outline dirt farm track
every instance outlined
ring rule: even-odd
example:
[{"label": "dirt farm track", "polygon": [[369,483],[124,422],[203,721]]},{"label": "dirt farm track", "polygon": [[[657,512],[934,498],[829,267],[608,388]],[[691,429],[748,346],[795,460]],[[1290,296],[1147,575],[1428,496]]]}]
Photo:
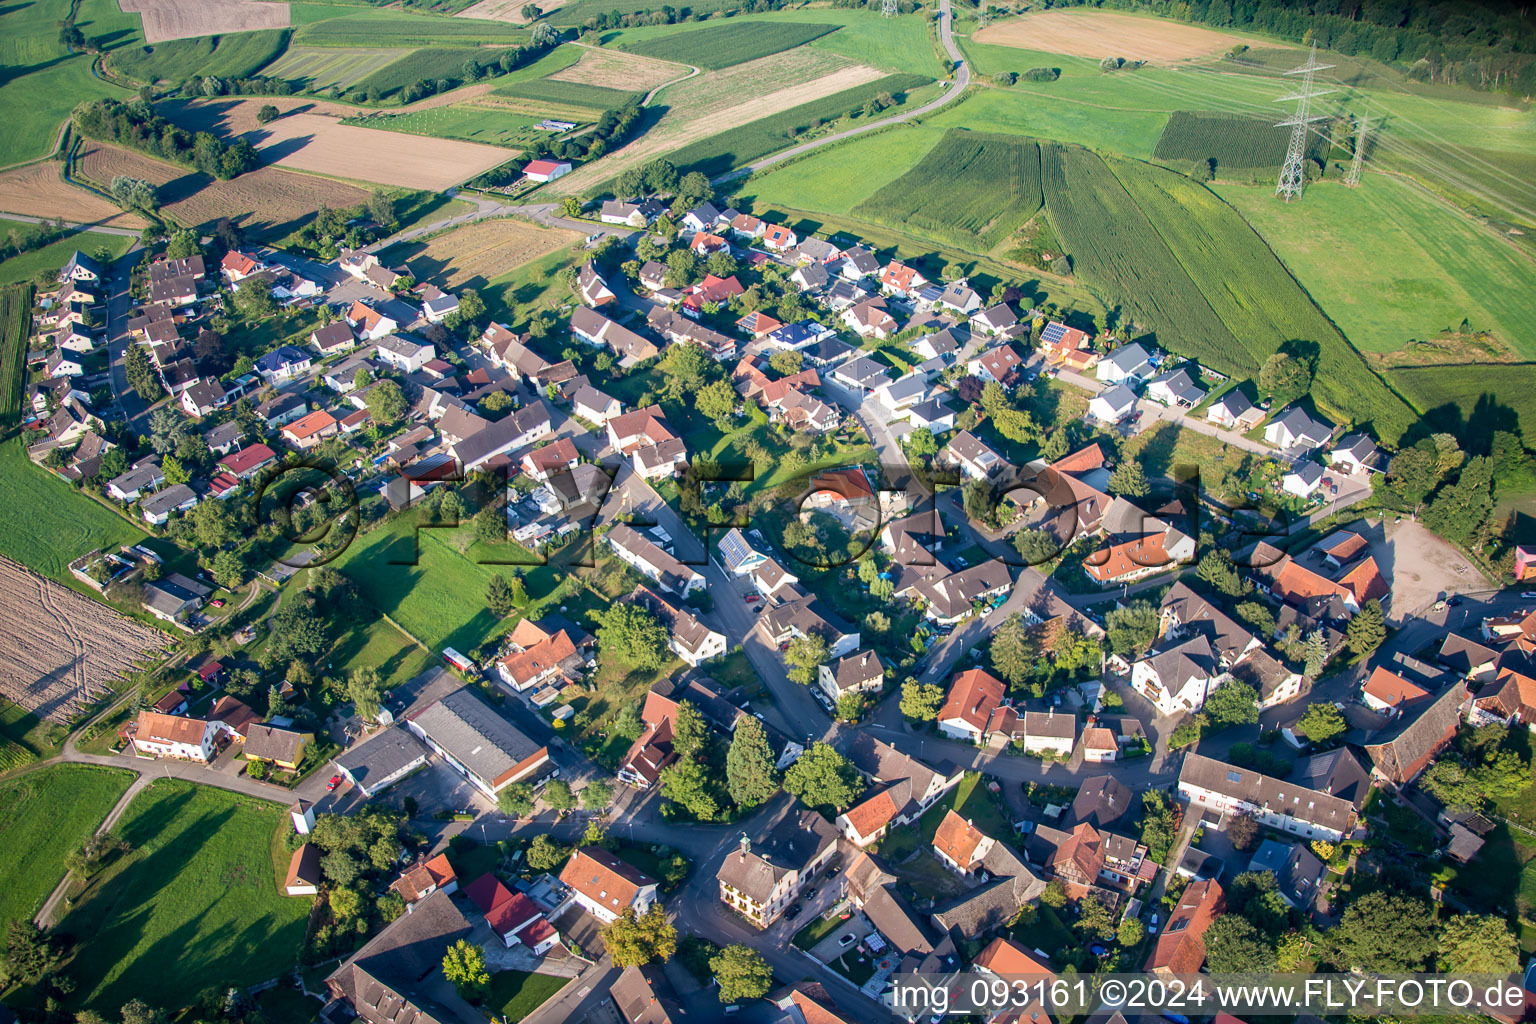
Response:
[{"label": "dirt farm track", "polygon": [[48,720],[64,723],[110,690],[110,683],[144,655],[167,645],[168,637],[126,617],[66,587],[46,579],[9,560],[0,557],[0,696]]}]

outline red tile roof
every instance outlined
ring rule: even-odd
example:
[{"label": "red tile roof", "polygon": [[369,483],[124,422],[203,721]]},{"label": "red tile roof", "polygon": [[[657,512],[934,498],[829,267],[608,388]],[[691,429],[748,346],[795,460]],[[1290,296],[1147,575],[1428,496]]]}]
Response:
[{"label": "red tile roof", "polygon": [[1224,909],[1223,889],[1215,880],[1194,882],[1187,887],[1177,907],[1171,915],[1151,957],[1147,961],[1144,970],[1178,975],[1198,973],[1205,959],[1203,936],[1207,928]]},{"label": "red tile roof", "polygon": [[655,883],[642,872],[599,847],[583,847],[576,850],[561,871],[560,881],[595,902],[618,912],[632,904],[642,888]]},{"label": "red tile roof", "polygon": [[1005,690],[1003,682],[982,669],[971,669],[957,675],[951,685],[946,701],[938,715],[938,722],[960,719],[977,730],[985,730],[992,713],[1000,706]]},{"label": "red tile roof", "polygon": [[265,463],[277,457],[272,449],[265,444],[257,443],[225,456],[219,460],[219,464],[237,477],[243,477]]},{"label": "red tile roof", "polygon": [[1363,688],[1363,692],[1381,702],[1395,708],[1399,708],[1428,697],[1428,691],[1381,666],[1376,666]]},{"label": "red tile roof", "polygon": [[988,837],[958,813],[951,809],[946,814],[935,834],[933,842],[934,848],[948,857],[951,862],[967,869],[973,863],[977,849]]}]

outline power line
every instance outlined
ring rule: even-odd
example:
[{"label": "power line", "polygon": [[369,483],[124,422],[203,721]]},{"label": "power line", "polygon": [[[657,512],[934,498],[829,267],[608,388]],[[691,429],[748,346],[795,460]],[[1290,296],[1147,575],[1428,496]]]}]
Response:
[{"label": "power line", "polygon": [[1282,102],[1295,101],[1297,105],[1293,116],[1275,126],[1292,128],[1286,159],[1280,174],[1275,194],[1288,200],[1301,196],[1305,180],[1304,159],[1311,122],[1323,119],[1324,115],[1311,115],[1311,103],[1313,99],[1335,91],[1315,89],[1314,80],[1316,72],[1334,67],[1316,62],[1316,46],[1314,42],[1307,63],[1284,73],[1287,77],[1301,75],[1301,84],[1298,91],[1277,101]]},{"label": "power line", "polygon": [[895,17],[898,13],[898,4],[897,0],[882,0],[881,12],[883,17],[888,18]]},{"label": "power line", "polygon": [[1353,157],[1349,170],[1346,175],[1345,184],[1350,187],[1358,186],[1363,166],[1367,138],[1369,130],[1369,117],[1362,112],[1358,120]]}]

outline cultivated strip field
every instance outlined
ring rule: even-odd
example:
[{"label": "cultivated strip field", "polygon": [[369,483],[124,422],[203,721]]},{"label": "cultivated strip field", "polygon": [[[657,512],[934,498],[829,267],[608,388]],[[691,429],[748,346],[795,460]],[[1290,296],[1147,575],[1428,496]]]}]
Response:
[{"label": "cultivated strip field", "polygon": [[465,286],[479,287],[523,264],[576,241],[582,236],[577,232],[546,228],[515,219],[497,219],[473,223],[438,236],[425,243],[411,243],[390,248],[390,261],[404,261],[417,279],[453,289]]},{"label": "cultivated strip field", "polygon": [[167,645],[168,637],[74,591],[42,577],[8,559],[0,558],[0,695],[42,718],[65,724],[111,689],[110,683],[142,657]]},{"label": "cultivated strip field", "polygon": [[367,201],[368,193],[359,187],[319,176],[296,173],[267,165],[230,181],[218,181],[119,147],[92,142],[83,150],[75,166],[81,178],[106,188],[117,174],[141,177],[160,188],[165,211],[178,222],[197,226],[226,216],[240,221],[247,232],[259,236],[286,234],[323,204],[335,209]]},{"label": "cultivated strip field", "polygon": [[[527,0],[482,0],[457,13],[455,17],[501,21],[516,24],[527,23],[521,13],[522,8],[527,5]],[[542,15],[546,15],[564,5],[567,0],[540,0],[538,6]]]},{"label": "cultivated strip field", "polygon": [[399,59],[406,51],[396,48],[370,48],[290,47],[281,58],[262,70],[264,76],[302,83],[304,88],[314,90],[330,89],[336,86],[348,88]]},{"label": "cultivated strip field", "polygon": [[149,43],[242,31],[285,28],[291,25],[289,3],[263,0],[199,0],[195,3],[188,3],[183,0],[119,0],[119,7],[125,12],[142,14],[144,40]]},{"label": "cultivated strip field", "polygon": [[506,151],[497,147],[461,141],[417,136],[343,125],[333,118],[309,113],[284,117],[249,134],[252,142],[265,158],[283,167],[396,186],[441,191],[506,162]]},{"label": "cultivated strip field", "polygon": [[140,216],[121,211],[116,205],[88,191],[65,182],[60,175],[60,165],[49,161],[0,172],[0,211],[44,218],[62,218],[69,221],[140,230],[147,222]]},{"label": "cultivated strip field", "polygon": [[1096,11],[1055,10],[1033,13],[989,26],[971,35],[974,41],[1067,55],[1094,58],[1116,57],[1150,62],[1186,60],[1219,54],[1248,41],[1235,35],[1160,19]]},{"label": "cultivated strip field", "polygon": [[639,139],[551,184],[550,190],[559,194],[577,194],[625,171],[696,141],[817,99],[885,76],[886,72],[818,51],[802,48],[692,78],[666,90],[667,113]]},{"label": "cultivated strip field", "polygon": [[579,60],[574,64],[548,76],[548,80],[578,83],[633,92],[645,91],[689,73],[687,66],[672,62],[611,49],[585,48]]}]

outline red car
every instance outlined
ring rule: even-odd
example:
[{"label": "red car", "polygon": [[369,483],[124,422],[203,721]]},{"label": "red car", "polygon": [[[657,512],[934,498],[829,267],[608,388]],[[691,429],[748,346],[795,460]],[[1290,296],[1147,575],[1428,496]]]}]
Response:
[{"label": "red car", "polygon": [[745,597],[746,603],[752,603],[756,602],[760,599],[759,595],[749,595]]},{"label": "red car", "polygon": [[221,608],[225,606],[225,601],[222,599],[214,599],[209,602],[212,607],[217,608]]},{"label": "red car", "polygon": [[339,775],[331,777],[326,788],[328,792],[333,791],[341,784],[343,778]]}]

